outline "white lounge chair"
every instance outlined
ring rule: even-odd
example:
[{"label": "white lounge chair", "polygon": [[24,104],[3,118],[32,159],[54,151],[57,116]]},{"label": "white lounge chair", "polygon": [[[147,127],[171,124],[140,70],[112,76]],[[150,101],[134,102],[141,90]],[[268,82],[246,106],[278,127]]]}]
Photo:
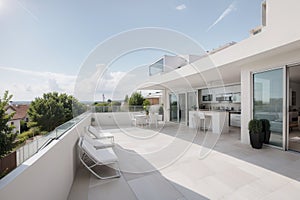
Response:
[{"label": "white lounge chair", "polygon": [[114,142],[113,144],[110,140],[102,139],[93,138],[88,134],[84,134],[83,139],[84,139],[91,144],[97,149],[112,147],[114,146]]},{"label": "white lounge chair", "polygon": [[95,138],[100,139],[110,139],[113,144],[114,142],[114,137],[111,133],[107,132],[103,132],[99,131],[94,127],[92,126],[87,126],[85,130],[87,131],[85,132],[92,134]]},{"label": "white lounge chair", "polygon": [[[79,152],[79,158],[83,165],[93,174],[98,178],[101,179],[106,179],[117,178],[121,176],[121,174],[118,165],[118,159],[114,152],[112,148],[97,149],[83,138],[81,136],[78,142]],[[107,166],[111,166],[112,169],[114,165],[115,173],[116,174],[106,176],[100,175],[101,169],[98,168],[104,165]]]}]

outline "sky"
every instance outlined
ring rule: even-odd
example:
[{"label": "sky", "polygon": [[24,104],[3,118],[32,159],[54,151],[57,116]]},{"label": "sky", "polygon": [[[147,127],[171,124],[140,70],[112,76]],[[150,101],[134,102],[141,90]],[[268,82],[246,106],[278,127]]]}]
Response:
[{"label": "sky", "polygon": [[[129,31],[151,27],[169,30],[183,34],[199,44],[204,51],[213,49],[232,41],[238,42],[249,37],[249,30],[261,25],[261,0],[166,0],[162,1],[156,0],[108,0],[0,0],[0,97],[7,89],[13,96],[14,101],[32,100],[46,92],[57,91],[75,95],[75,86],[84,67],[93,52],[102,44]],[[164,49],[149,49],[143,48],[117,57],[107,64],[105,75],[94,74],[94,84],[98,84],[95,90],[94,99],[102,99],[102,93],[107,98],[123,99],[126,94],[132,92],[136,85],[129,86],[130,82],[121,79],[130,79],[128,73],[137,71],[145,73],[148,65],[156,61],[165,54],[171,54]],[[110,93],[119,85],[129,90],[124,89],[114,94]],[[123,42],[128,44],[141,36],[137,35],[129,41]],[[89,63],[95,67],[102,63]],[[105,57],[105,50],[100,56]],[[109,46],[107,52],[111,54]],[[124,47],[122,42],[119,47]],[[118,44],[113,47],[118,49]],[[178,41],[170,41],[174,44]],[[80,90],[84,90],[84,86]]]}]

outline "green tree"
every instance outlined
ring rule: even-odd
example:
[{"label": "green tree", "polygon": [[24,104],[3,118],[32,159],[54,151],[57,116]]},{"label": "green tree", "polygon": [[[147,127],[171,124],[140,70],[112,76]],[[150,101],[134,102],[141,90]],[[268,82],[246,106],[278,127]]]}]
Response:
[{"label": "green tree", "polygon": [[128,95],[126,94],[124,101],[126,103],[128,103],[129,99]]},{"label": "green tree", "polygon": [[16,137],[16,133],[12,133],[13,127],[13,126],[7,124],[11,119],[13,117],[14,113],[7,114],[6,111],[8,104],[12,97],[12,95],[9,95],[8,91],[5,91],[3,98],[0,98],[0,157],[1,157],[10,151],[11,151],[14,146],[14,144],[13,143]]},{"label": "green tree", "polygon": [[134,92],[129,99],[129,100],[128,102],[130,106],[142,106],[144,101],[144,97],[141,95],[142,94],[138,92]]},{"label": "green tree", "polygon": [[121,106],[121,102],[117,101],[112,101],[111,104],[111,106]]},{"label": "green tree", "polygon": [[65,117],[65,121],[69,121],[70,120],[74,117],[79,115],[86,111],[86,107],[81,103],[74,97],[72,95],[68,95],[64,93],[59,95],[59,101],[62,102],[64,109]]},{"label": "green tree", "polygon": [[151,104],[149,100],[148,99],[144,99],[143,104],[143,108],[146,112],[146,114],[149,114],[149,107]]},{"label": "green tree", "polygon": [[149,100],[147,99],[146,98],[143,102],[143,106],[145,107],[149,107],[151,104]]},{"label": "green tree", "polygon": [[74,97],[66,94],[59,94],[56,92],[49,93],[43,94],[42,98],[38,97],[32,102],[29,108],[28,113],[31,122],[29,127],[39,127],[41,131],[53,131],[56,127],[73,118],[73,115],[78,115],[84,111],[84,106],[77,101]]}]

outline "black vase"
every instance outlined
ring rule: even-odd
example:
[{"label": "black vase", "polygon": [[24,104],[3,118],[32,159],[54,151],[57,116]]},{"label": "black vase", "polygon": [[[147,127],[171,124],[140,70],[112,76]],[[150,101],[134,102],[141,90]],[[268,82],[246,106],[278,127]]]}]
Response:
[{"label": "black vase", "polygon": [[257,149],[261,149],[263,145],[263,140],[262,142],[261,137],[262,133],[255,133],[249,132],[250,138],[250,143],[253,148]]},{"label": "black vase", "polygon": [[265,139],[265,133],[263,130],[262,132],[258,134],[260,139],[260,142],[263,143],[264,143]]},{"label": "black vase", "polygon": [[265,131],[264,142],[265,144],[269,144],[270,136],[271,131],[270,130],[266,130],[268,131]]}]

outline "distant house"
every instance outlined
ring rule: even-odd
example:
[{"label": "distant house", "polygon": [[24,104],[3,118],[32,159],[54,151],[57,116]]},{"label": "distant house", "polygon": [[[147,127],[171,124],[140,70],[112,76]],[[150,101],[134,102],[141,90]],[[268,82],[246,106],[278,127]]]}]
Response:
[{"label": "distant house", "polygon": [[15,127],[13,130],[14,133],[20,133],[21,131],[21,122],[22,120],[26,122],[28,122],[28,116],[27,112],[29,107],[29,105],[16,105],[10,104],[6,109],[6,113],[11,114],[9,113],[15,112],[14,116],[13,117],[8,123],[10,125],[16,126]]},{"label": "distant house", "polygon": [[161,101],[162,93],[158,92],[154,93],[150,93],[144,98],[147,99],[148,99],[150,103],[150,105],[157,105],[161,103]]}]

